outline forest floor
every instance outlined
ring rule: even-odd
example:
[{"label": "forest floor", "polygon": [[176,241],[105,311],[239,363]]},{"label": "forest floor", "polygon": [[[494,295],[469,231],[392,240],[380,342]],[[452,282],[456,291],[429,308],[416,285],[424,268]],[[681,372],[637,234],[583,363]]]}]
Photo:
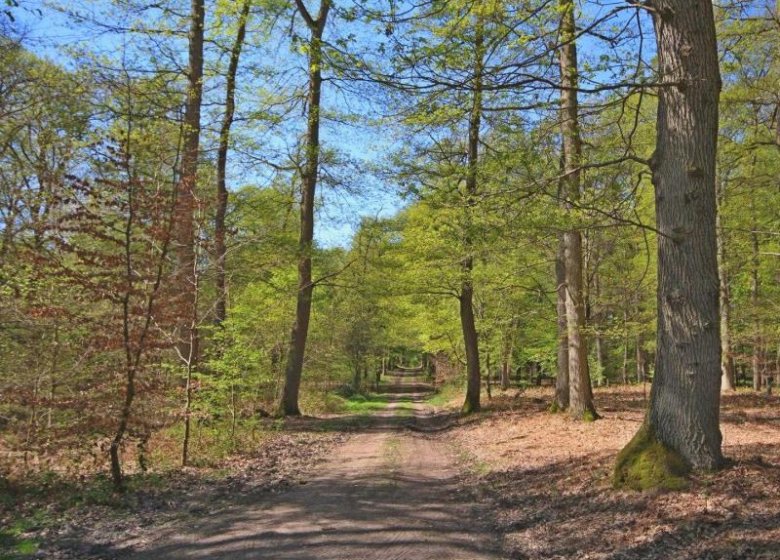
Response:
[{"label": "forest floor", "polygon": [[399,377],[346,415],[288,420],[284,429],[229,475],[211,478],[188,470],[152,489],[139,488],[119,507],[114,503],[84,505],[58,513],[56,519],[26,526],[19,537],[38,544],[25,554],[19,549],[2,557],[94,560],[199,559],[408,559],[412,560],[553,559],[780,559],[780,397],[742,393],[725,397],[723,406],[724,451],[731,464],[721,472],[694,477],[687,491],[642,493],[616,491],[611,488],[611,471],[617,451],[632,437],[642,420],[646,399],[643,387],[595,390],[601,420],[586,424],[547,411],[550,390],[506,391],[487,401],[484,412],[464,418],[457,416],[459,397],[446,405],[440,396],[429,400],[429,387],[409,377]]},{"label": "forest floor", "polygon": [[624,560],[634,559],[725,560],[780,559],[780,397],[745,392],[723,396],[721,422],[727,467],[716,473],[694,476],[687,491],[639,493],[613,490],[610,482],[616,454],[636,432],[642,422],[650,386],[595,390],[596,407],[602,418],[592,423],[575,422],[563,414],[550,414],[547,409],[552,396],[551,391],[508,392],[491,400],[482,418],[448,433],[458,447],[468,450],[471,464],[476,465],[469,484],[481,490],[493,520],[495,533],[502,535],[504,554],[514,559],[575,559]]}]

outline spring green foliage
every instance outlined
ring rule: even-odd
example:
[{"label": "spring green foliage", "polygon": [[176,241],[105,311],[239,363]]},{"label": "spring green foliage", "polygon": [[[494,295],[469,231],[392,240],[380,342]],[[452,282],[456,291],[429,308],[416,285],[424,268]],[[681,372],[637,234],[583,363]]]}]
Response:
[{"label": "spring green foliage", "polygon": [[[300,405],[305,413],[368,414],[386,407],[385,397],[373,393],[381,369],[428,359],[444,387],[430,402],[444,407],[463,386],[464,347],[457,302],[465,257],[473,258],[474,310],[483,370],[495,382],[505,366],[515,387],[526,387],[555,374],[557,345],[554,263],[560,232],[576,227],[584,236],[587,323],[591,350],[589,357],[594,384],[634,382],[643,356],[652,378],[656,313],[656,240],[653,193],[647,164],[655,148],[656,103],[652,88],[635,87],[655,80],[654,67],[637,62],[635,36],[599,46],[597,39],[628,23],[619,19],[597,23],[584,2],[581,26],[595,25],[582,52],[582,87],[605,84],[605,90],[582,92],[583,190],[580,202],[564,213],[559,193],[560,151],[557,70],[553,60],[559,14],[553,1],[437,1],[418,3],[336,2],[322,67],[331,90],[324,96],[320,216],[343,222],[374,197],[391,200],[392,213],[361,210],[350,239],[313,247],[314,298]],[[0,443],[13,457],[32,456],[30,470],[55,468],[60,475],[74,476],[102,469],[123,396],[120,310],[128,285],[115,279],[127,254],[121,250],[122,225],[133,211],[134,228],[149,235],[129,244],[133,263],[149,263],[164,236],[150,211],[129,200],[126,177],[103,191],[103,230],[65,230],[60,217],[82,204],[96,209],[95,199],[67,192],[72,180],[119,179],[96,154],[96,146],[124,146],[135,177],[157,195],[171,191],[181,162],[181,108],[185,93],[186,19],[151,2],[94,2],[97,15],[124,9],[133,31],[115,39],[124,49],[106,49],[104,43],[72,45],[51,61],[31,51],[37,46],[0,37]],[[237,3],[219,0],[207,3],[206,101],[197,193],[198,284],[202,361],[195,375],[193,464],[215,466],[232,454],[250,450],[274,424],[264,418],[279,394],[295,302],[301,148],[306,67],[302,24],[289,1],[255,1],[237,85],[236,119],[230,144],[227,278],[229,286],[228,320],[214,327],[214,132],[209,125],[220,121],[227,45],[235,34]],[[718,178],[724,193],[721,210],[730,300],[733,352],[739,371],[778,369],[780,230],[778,103],[780,35],[773,18],[749,17],[735,6],[718,8],[723,82]],[[127,473],[172,469],[179,444],[183,389],[170,326],[179,311],[166,306],[176,259],[163,261],[163,296],[154,307],[123,457]],[[465,196],[466,143],[477,19],[482,21],[486,49],[476,196]],[[679,472],[669,455],[646,435],[621,460],[621,477],[631,486],[675,486]],[[148,266],[130,269],[133,318],[144,314],[138,295],[150,288]],[[20,461],[0,463],[1,475],[21,477]],[[138,345],[139,322],[129,328]]]}]

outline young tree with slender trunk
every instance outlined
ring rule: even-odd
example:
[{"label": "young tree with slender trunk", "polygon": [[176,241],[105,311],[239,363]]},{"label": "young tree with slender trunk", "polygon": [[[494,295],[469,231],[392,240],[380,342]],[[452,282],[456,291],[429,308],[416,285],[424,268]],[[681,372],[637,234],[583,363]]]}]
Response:
[{"label": "young tree with slender trunk", "polygon": [[[574,228],[563,233],[563,254],[565,277],[565,300],[568,350],[569,412],[573,418],[594,420],[597,416],[593,402],[588,360],[587,342],[585,334],[585,316],[583,272],[582,235],[578,229]],[[563,194],[568,203],[576,202],[580,197],[581,182],[582,146],[579,127],[578,80],[578,65],[576,43],[575,9],[573,0],[560,0],[561,21],[560,26],[560,48],[559,55],[561,82],[561,122],[563,161]]]},{"label": "young tree with slender trunk", "polygon": [[564,243],[561,235],[555,261],[556,301],[557,331],[558,338],[557,345],[557,366],[555,395],[552,410],[561,411],[568,409],[569,403],[569,363],[568,330],[566,311],[566,274],[564,260]]},{"label": "young tree with slender trunk", "polygon": [[650,161],[656,196],[656,215],[658,232],[658,293],[657,360],[648,413],[640,430],[618,456],[614,479],[616,485],[634,488],[662,487],[677,488],[685,484],[683,476],[689,468],[716,469],[723,463],[719,417],[721,375],[719,297],[717,255],[715,165],[718,131],[718,108],[721,83],[712,3],[708,0],[654,0],[646,5],[651,10],[657,43],[658,61],[662,84],[659,89],[656,150]]},{"label": "young tree with slender trunk", "polygon": [[302,0],[296,0],[297,9],[309,29],[308,54],[309,81],[307,103],[308,114],[303,168],[301,172],[300,225],[298,265],[298,287],[295,320],[292,329],[285,370],[285,380],[278,411],[280,415],[300,415],[298,399],[310,319],[314,285],[312,279],[312,255],[314,235],[314,202],[319,170],[320,144],[320,120],[322,81],[323,43],[322,39],[328,16],[332,4],[330,0],[321,0],[318,14],[316,19],[311,15]]},{"label": "young tree with slender trunk", "polygon": [[728,270],[727,266],[725,233],[722,222],[722,212],[725,201],[725,181],[717,180],[717,201],[718,205],[716,219],[716,226],[717,236],[720,308],[721,359],[721,392],[730,392],[735,390],[735,367],[731,344],[730,321],[731,302]]},{"label": "young tree with slender trunk", "polygon": [[760,263],[760,241],[758,233],[758,225],[756,217],[756,209],[754,203],[750,202],[751,223],[750,244],[751,249],[750,288],[750,299],[752,310],[752,326],[753,330],[751,363],[752,385],[755,391],[761,391],[763,381],[762,328],[761,315],[759,311],[761,286]]},{"label": "young tree with slender trunk", "polygon": [[227,317],[226,247],[226,233],[225,221],[229,197],[226,182],[226,172],[230,135],[235,113],[235,99],[236,77],[240,58],[245,38],[248,18],[253,0],[244,0],[239,13],[235,40],[231,49],[226,78],[225,95],[225,109],[220,130],[217,154],[217,204],[215,216],[215,222],[216,284],[217,300],[215,306],[215,321],[219,324],[223,323]]}]

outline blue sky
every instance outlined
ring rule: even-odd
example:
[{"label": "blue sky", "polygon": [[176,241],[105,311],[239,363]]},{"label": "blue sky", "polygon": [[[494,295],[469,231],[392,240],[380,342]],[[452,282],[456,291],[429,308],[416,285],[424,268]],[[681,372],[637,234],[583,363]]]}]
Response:
[{"label": "blue sky", "polygon": [[[351,164],[335,171],[342,183],[334,187],[323,182],[319,189],[321,203],[315,236],[322,246],[347,246],[357,226],[363,217],[386,217],[396,213],[403,203],[391,179],[381,179],[369,170],[405,141],[398,130],[388,122],[370,125],[365,122],[338,124],[326,119],[321,133],[324,150],[336,147]],[[135,50],[139,66],[150,66],[151,62],[145,60],[144,45],[135,39],[112,33],[99,33],[91,26],[76,23],[48,7],[44,0],[28,0],[15,12],[25,32],[24,43],[30,50],[66,67],[73,64],[73,50],[86,49],[115,59],[126,43]],[[238,99],[239,118],[263,107],[257,100],[272,96],[277,89],[287,87],[290,83],[305,84],[306,59],[292,50],[287,27],[282,27],[258,44],[246,47],[242,63],[245,68],[262,61],[261,71],[271,68],[284,70],[282,76],[266,81],[263,76],[239,82]],[[323,94],[323,109],[336,115],[355,114],[374,119],[388,111],[386,94],[370,88],[363,88],[356,91],[345,91],[326,81]],[[235,134],[254,139],[258,156],[289,153],[302,132],[305,121],[302,107],[296,107],[291,120],[273,129],[260,130],[237,123],[234,127]],[[272,175],[270,167],[233,153],[227,183],[234,188],[247,184],[267,185]],[[339,21],[325,32],[328,40],[354,35],[363,48],[371,48],[383,35],[360,23]],[[207,83],[206,106],[202,123],[206,129],[214,128],[221,114],[220,106],[222,93],[220,81],[212,78]],[[112,25],[128,24],[117,19],[121,12],[112,10],[110,0],[76,0],[59,4],[102,13],[97,19],[109,20]],[[583,22],[624,3],[605,0],[584,3]],[[584,37],[580,42],[580,59],[596,63],[603,51],[595,40]],[[186,65],[186,45],[181,39],[172,54],[180,66]],[[613,81],[608,70],[593,73],[598,81]],[[254,43],[258,34],[250,26],[249,41]],[[271,156],[278,163],[284,163],[284,157]],[[207,14],[210,25],[214,23],[213,14]],[[301,26],[296,32],[305,34]],[[646,49],[653,48],[649,40]]]},{"label": "blue sky", "polygon": [[[337,146],[343,157],[351,162],[348,169],[339,171],[346,184],[332,187],[323,181],[319,188],[318,220],[315,235],[318,243],[325,247],[348,246],[362,217],[390,217],[403,205],[394,185],[383,184],[368,168],[384,158],[396,142],[390,129],[356,124],[351,126],[324,122],[321,135],[324,149]],[[89,26],[76,23],[65,15],[49,8],[45,3],[32,0],[25,3],[14,12],[17,29],[22,32],[25,48],[64,67],[74,67],[73,51],[87,50],[113,57],[120,51],[126,38],[112,33],[97,33]],[[270,168],[242,161],[234,154],[229,169],[228,184],[234,189],[247,184],[269,185],[272,174]],[[301,132],[305,122],[300,109],[293,121],[282,130],[262,134],[255,139],[258,143],[281,153],[289,149]],[[352,95],[348,97],[326,84],[323,93],[324,110],[354,110],[361,112],[372,111],[370,99]],[[276,37],[277,45],[271,44],[269,63],[292,70],[297,66],[300,84],[305,84],[305,66],[302,58],[290,52],[289,39]],[[239,112],[257,109],[252,97],[256,94],[256,83],[239,84],[238,98]],[[98,1],[62,3],[74,7],[101,10],[108,9],[110,2]],[[203,127],[214,126],[221,113],[220,107],[204,110]],[[222,92],[216,83],[210,102],[220,103]],[[251,65],[252,48],[246,48],[242,62]],[[238,122],[234,127],[235,134],[252,134],[249,130],[242,130]],[[114,25],[123,24],[118,20],[111,20]]]}]

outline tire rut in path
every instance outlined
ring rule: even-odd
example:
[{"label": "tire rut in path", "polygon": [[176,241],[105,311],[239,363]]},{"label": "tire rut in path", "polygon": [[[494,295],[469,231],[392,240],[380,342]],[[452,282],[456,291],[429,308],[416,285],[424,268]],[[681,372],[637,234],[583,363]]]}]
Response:
[{"label": "tire rut in path", "polygon": [[[255,503],[238,505],[210,519],[201,519],[185,528],[177,527],[165,535],[160,535],[139,554],[131,557],[137,560],[197,559],[350,560],[494,560],[499,558],[495,540],[475,522],[474,507],[460,490],[455,459],[447,444],[432,436],[410,433],[393,420],[391,412],[395,405],[391,401],[385,425],[381,422],[365,433],[359,433],[334,450],[330,459],[317,467],[307,483],[280,494],[264,496]],[[417,398],[414,407],[415,417],[423,413],[424,407]]]}]

